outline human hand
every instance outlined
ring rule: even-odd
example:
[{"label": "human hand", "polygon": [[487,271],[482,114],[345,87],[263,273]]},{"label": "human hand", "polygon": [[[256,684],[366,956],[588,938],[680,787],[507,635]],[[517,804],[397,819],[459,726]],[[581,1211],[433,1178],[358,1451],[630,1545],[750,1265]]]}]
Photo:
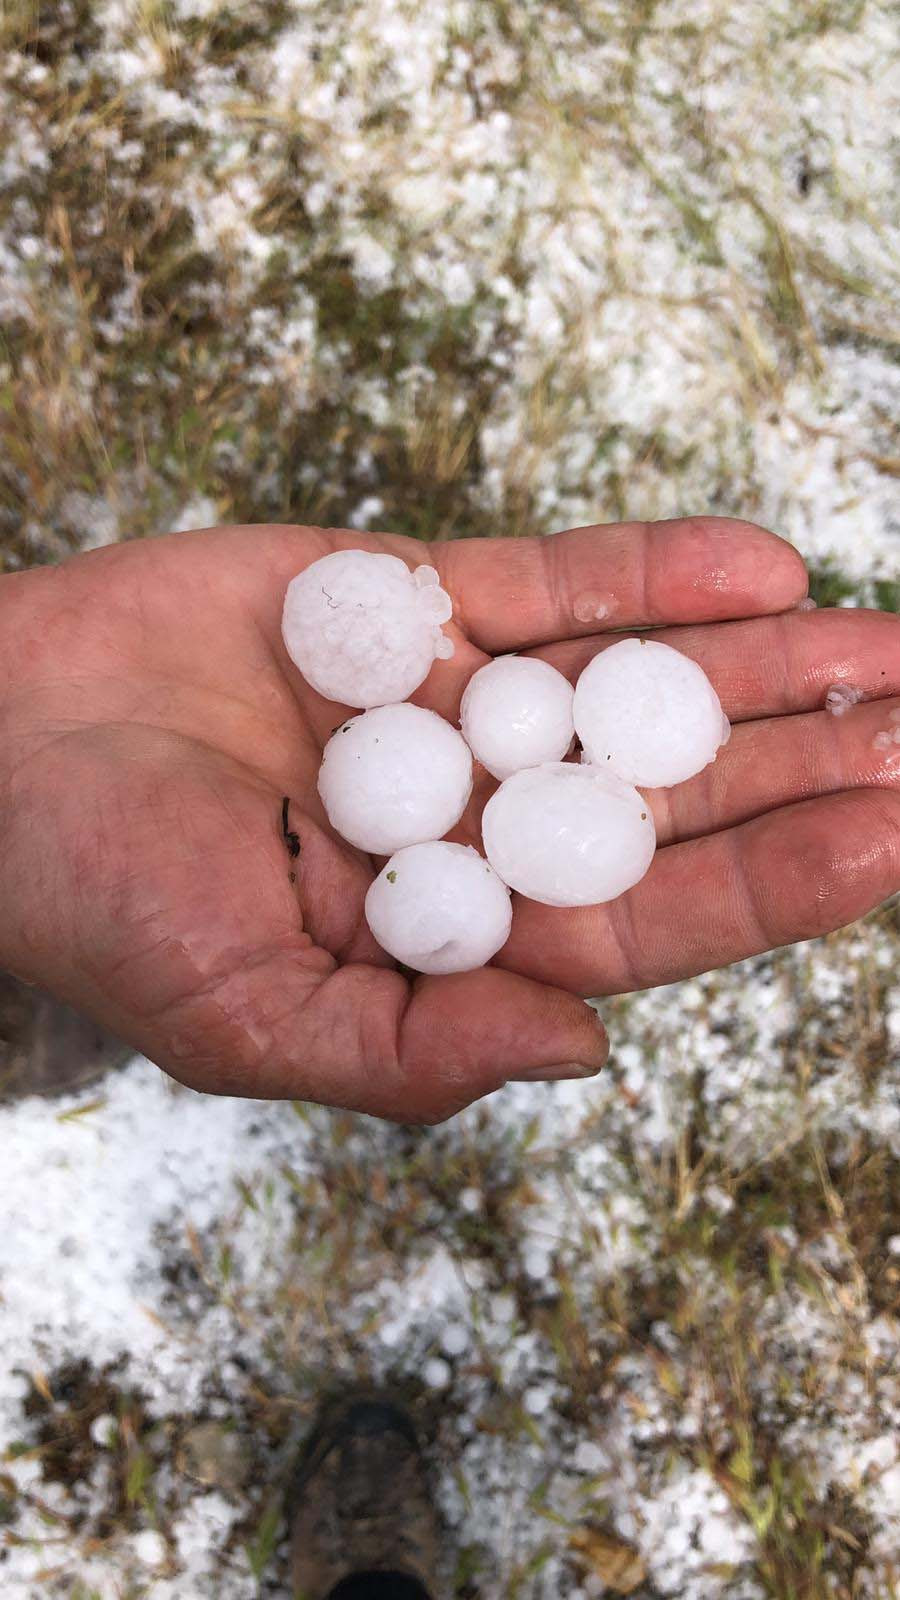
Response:
[{"label": "human hand", "polygon": [[[713,518],[577,529],[542,540],[453,541],[429,547],[404,538],[289,526],[215,529],[116,546],[0,581],[0,964],[102,1020],[184,1083],[206,1091],[318,1100],[408,1122],[437,1121],[510,1079],[587,1075],[601,1067],[607,1047],[593,1012],[578,998],[664,983],[850,922],[894,891],[900,880],[900,746],[879,752],[871,741],[900,693],[900,625],[896,617],[866,611],[788,611],[807,592],[803,565],[793,548],[753,525]],[[341,546],[381,550],[437,566],[454,602],[455,658],[437,662],[414,699],[455,721],[467,677],[493,653],[530,649],[574,676],[604,641],[603,630],[647,628],[702,663],[736,728],[714,765],[674,791],[648,791],[662,846],[646,879],[610,905],[561,911],[516,898],[511,938],[489,969],[408,983],[374,942],[362,913],[373,864],[330,832],[315,788],[322,746],[349,709],[320,699],[293,668],[280,641],[280,614],[286,584],[304,565]],[[828,683],[839,676],[877,697],[838,720],[821,711]],[[483,773],[456,837],[473,840],[492,781]],[[282,829],[282,797],[289,796],[287,838]]]}]

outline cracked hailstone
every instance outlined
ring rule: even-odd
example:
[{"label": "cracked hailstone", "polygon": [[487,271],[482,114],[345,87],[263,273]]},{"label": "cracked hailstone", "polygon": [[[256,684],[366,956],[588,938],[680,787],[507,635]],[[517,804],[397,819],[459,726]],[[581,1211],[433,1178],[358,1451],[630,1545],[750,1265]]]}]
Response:
[{"label": "cracked hailstone", "polygon": [[312,563],[288,584],[282,613],[282,634],[287,652],[308,683],[322,696],[354,707],[367,708],[403,701],[425,680],[436,657],[445,660],[453,654],[453,645],[440,628],[452,616],[452,604],[433,567],[421,565],[412,572],[398,557],[352,549],[334,552]]},{"label": "cracked hailstone", "polygon": [[380,855],[442,836],[460,819],[472,790],[472,756],[460,733],[436,713],[405,702],[371,709],[343,723],[325,746],[317,787],[331,824],[342,837],[365,851]]},{"label": "cracked hailstone", "polygon": [[691,778],[715,759],[718,750],[730,737],[730,726],[708,677],[696,663],[678,651],[660,642],[626,639],[598,653],[579,676],[574,692],[574,723],[588,761],[629,783],[651,788],[672,786]]},{"label": "cracked hailstone", "polygon": [[562,759],[570,747],[574,734],[572,706],[573,690],[566,678],[548,663],[536,658],[508,655],[493,660],[473,674],[461,699],[461,732],[477,758],[494,777],[502,780],[519,770]]},{"label": "cracked hailstone", "polygon": [[503,882],[529,898],[555,907],[602,904],[626,892],[643,877],[651,865],[656,845],[655,826],[648,805],[636,789],[593,766],[559,762],[521,771],[505,780],[486,805],[482,821],[483,839],[487,858]]},{"label": "cracked hailstone", "polygon": [[510,891],[483,857],[472,847],[444,841],[432,841],[402,849],[393,855],[368,889],[365,904],[366,919],[375,938],[387,953],[416,971],[435,976],[471,970],[485,965],[508,939],[511,923]]}]

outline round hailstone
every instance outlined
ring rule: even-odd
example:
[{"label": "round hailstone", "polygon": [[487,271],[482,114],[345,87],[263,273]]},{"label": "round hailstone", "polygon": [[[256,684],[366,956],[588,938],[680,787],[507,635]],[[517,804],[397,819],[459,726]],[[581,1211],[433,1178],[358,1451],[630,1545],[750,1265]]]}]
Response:
[{"label": "round hailstone", "polygon": [[501,780],[520,770],[563,758],[574,739],[572,687],[559,671],[540,659],[510,655],[495,659],[474,673],[461,699],[461,722],[463,735],[476,757],[492,775]]},{"label": "round hailstone", "polygon": [[453,607],[433,567],[421,565],[413,572],[396,556],[344,549],[317,560],[291,581],[285,595],[281,631],[288,654],[310,685],[325,698],[363,708],[403,701],[424,681],[436,656],[444,660],[453,654],[453,643],[442,634],[440,625],[450,619]]},{"label": "round hailstone", "polygon": [[349,842],[369,852],[386,856],[403,847],[441,837],[460,819],[472,790],[472,756],[460,733],[436,713],[408,703],[373,708],[345,722],[326,743],[317,786],[331,825]]},{"label": "round hailstone", "polygon": [[482,856],[472,847],[443,841],[417,844],[395,853],[367,891],[365,910],[369,926],[380,946],[397,960],[424,974],[445,974],[470,970],[485,965],[507,940],[511,924],[510,892]]},{"label": "round hailstone", "polygon": [[717,695],[701,667],[678,651],[659,642],[628,638],[602,651],[585,667],[576,684],[574,700],[574,726],[590,762],[628,782],[646,787],[666,787],[688,780],[710,763],[731,732]]},{"label": "round hailstone", "polygon": [[517,773],[505,780],[486,805],[482,822],[484,846],[489,861],[503,882],[530,898],[552,906],[577,906],[607,902],[626,892],[647,873],[656,847],[655,825],[647,803],[637,790],[591,765],[549,763]]}]

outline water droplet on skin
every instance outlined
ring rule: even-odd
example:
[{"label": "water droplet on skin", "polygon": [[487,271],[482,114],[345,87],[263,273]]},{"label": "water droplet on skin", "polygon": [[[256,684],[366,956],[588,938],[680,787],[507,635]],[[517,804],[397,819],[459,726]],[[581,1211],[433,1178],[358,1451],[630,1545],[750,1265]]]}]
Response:
[{"label": "water droplet on skin", "polygon": [[699,592],[705,592],[710,590],[716,593],[724,594],[728,592],[730,587],[729,573],[723,569],[713,567],[700,574],[694,581],[693,588]]},{"label": "water droplet on skin", "polygon": [[796,608],[798,611],[805,612],[817,609],[817,602],[810,596],[808,596],[798,602]]},{"label": "water droplet on skin", "polygon": [[893,742],[893,737],[890,733],[880,732],[874,737],[873,744],[877,750],[886,750],[892,746]]},{"label": "water droplet on skin", "polygon": [[900,723],[900,707],[898,707],[889,712],[889,720],[893,723]]}]

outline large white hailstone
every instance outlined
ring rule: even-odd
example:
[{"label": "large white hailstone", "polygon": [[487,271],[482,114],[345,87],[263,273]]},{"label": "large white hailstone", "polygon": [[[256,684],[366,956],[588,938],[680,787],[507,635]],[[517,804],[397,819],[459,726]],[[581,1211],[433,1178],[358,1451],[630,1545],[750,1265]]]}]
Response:
[{"label": "large white hailstone", "polygon": [[710,763],[731,734],[717,694],[702,669],[692,660],[664,643],[630,638],[605,649],[592,660],[577,679],[574,700],[574,725],[589,761],[631,783],[647,787],[667,787],[688,780]]},{"label": "large white hailstone", "polygon": [[637,790],[593,766],[562,762],[546,764],[519,772],[504,781],[485,807],[482,823],[484,846],[489,861],[502,880],[528,898],[553,906],[578,906],[607,902],[626,892],[647,873],[656,848],[655,826],[648,805]]},{"label": "large white hailstone", "polygon": [[395,853],[370,886],[365,901],[365,914],[372,933],[385,951],[414,970],[433,975],[472,970],[487,963],[508,939],[511,923],[510,891],[480,854],[471,847],[444,841],[416,844]]},{"label": "large white hailstone", "polygon": [[312,563],[287,586],[282,617],[282,634],[287,652],[308,683],[323,697],[356,707],[365,708],[403,701],[424,681],[436,657],[447,659],[453,654],[453,644],[440,629],[452,614],[452,604],[433,567],[421,565],[412,573],[403,561],[393,555],[347,550],[332,553]]},{"label": "large white hailstone", "polygon": [[326,744],[317,785],[331,825],[348,841],[370,853],[385,855],[412,844],[441,837],[460,819],[472,790],[472,756],[460,733],[436,713],[408,703],[373,708],[345,722]]},{"label": "large white hailstone", "polygon": [[492,661],[473,674],[461,700],[461,722],[463,735],[475,755],[492,775],[501,780],[522,769],[561,759],[567,752],[574,736],[572,687],[560,672],[540,659],[507,654]]}]

